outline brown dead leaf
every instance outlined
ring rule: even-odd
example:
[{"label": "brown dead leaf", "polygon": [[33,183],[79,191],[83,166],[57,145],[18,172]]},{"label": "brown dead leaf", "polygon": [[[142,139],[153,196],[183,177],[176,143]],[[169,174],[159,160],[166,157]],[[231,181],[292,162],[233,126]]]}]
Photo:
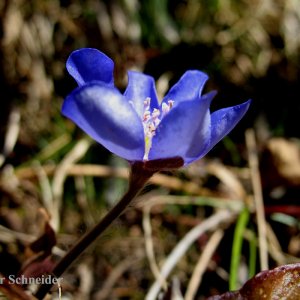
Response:
[{"label": "brown dead leaf", "polygon": [[25,262],[20,273],[26,277],[38,277],[46,273],[51,273],[55,262],[52,257],[52,250],[56,243],[56,236],[54,231],[49,222],[48,217],[45,212],[44,219],[45,217],[44,224],[44,231],[42,235],[27,246],[25,250],[26,254],[28,258]]},{"label": "brown dead leaf", "polygon": [[295,263],[297,264],[284,265],[276,268],[272,270],[263,271],[258,274],[254,277],[246,282],[242,288],[238,291],[230,292],[220,295],[214,296],[207,299],[212,300],[262,300],[260,299],[269,300],[280,299],[291,300],[295,300],[300,299],[300,263]]},{"label": "brown dead leaf", "polygon": [[261,164],[261,171],[264,185],[269,187],[284,186],[300,186],[300,145],[299,141],[293,140],[288,140],[284,138],[271,138],[267,143],[265,149],[262,159]]}]

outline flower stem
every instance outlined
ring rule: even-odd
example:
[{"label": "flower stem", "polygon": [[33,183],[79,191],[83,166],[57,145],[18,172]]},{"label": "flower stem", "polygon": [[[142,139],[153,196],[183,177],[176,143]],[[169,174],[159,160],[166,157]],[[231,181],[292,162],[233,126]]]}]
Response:
[{"label": "flower stem", "polygon": [[[145,169],[143,164],[138,162],[132,164],[128,190],[122,198],[105,216],[102,220],[98,223],[79,240],[66,254],[56,265],[52,271],[52,275],[58,279],[65,271],[80,255],[82,253],[103,233],[126,208],[136,196],[137,196],[149,179],[156,171],[153,171]],[[51,288],[53,286],[50,284],[42,284],[36,293],[35,297],[38,299],[43,299]]]}]

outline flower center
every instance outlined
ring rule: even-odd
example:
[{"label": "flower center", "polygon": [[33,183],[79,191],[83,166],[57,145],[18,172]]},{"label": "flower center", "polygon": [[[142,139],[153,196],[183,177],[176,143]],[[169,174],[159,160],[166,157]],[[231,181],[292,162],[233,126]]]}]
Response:
[{"label": "flower center", "polygon": [[142,122],[143,124],[145,140],[145,149],[144,160],[148,160],[148,157],[149,153],[152,143],[152,139],[155,134],[155,132],[162,119],[170,110],[173,106],[174,102],[173,100],[169,100],[167,104],[165,103],[162,104],[161,111],[160,110],[155,108],[151,111],[150,105],[151,101],[149,97],[144,100],[144,110]]}]

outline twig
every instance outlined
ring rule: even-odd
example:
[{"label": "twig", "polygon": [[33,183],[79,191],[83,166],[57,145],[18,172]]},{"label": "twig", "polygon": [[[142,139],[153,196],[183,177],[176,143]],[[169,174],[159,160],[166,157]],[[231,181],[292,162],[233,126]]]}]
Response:
[{"label": "twig", "polygon": [[[299,262],[299,258],[295,256],[286,253],[282,251],[281,246],[280,246],[278,241],[274,241],[278,239],[277,238],[274,233],[272,228],[268,223],[267,225],[267,230],[268,248],[268,252],[271,258],[279,265],[281,265],[295,263]],[[253,236],[253,232],[248,229],[244,231],[244,238],[248,241],[253,243],[256,248],[258,244],[257,238]],[[250,277],[252,277],[256,274],[252,274],[254,275]]]},{"label": "twig", "polygon": [[182,205],[191,205],[208,206],[216,208],[228,209],[237,211],[241,211],[244,207],[243,201],[237,200],[233,200],[225,198],[218,197],[198,196],[188,196],[160,195],[152,196],[151,199],[147,199],[147,201],[139,201],[137,207],[147,207],[151,208],[152,206],[159,205],[175,205],[173,204]]},{"label": "twig", "polygon": [[77,298],[85,299],[89,297],[89,293],[90,294],[94,284],[94,280],[93,271],[91,267],[92,261],[88,260],[79,264],[77,268],[77,273],[79,277],[79,281],[80,283],[77,289],[78,289],[76,297]]},{"label": "twig", "polygon": [[[209,230],[212,230],[216,228],[223,222],[229,223],[236,214],[237,212],[235,211],[221,210],[195,227],[186,234],[185,236],[176,246],[165,261],[160,273],[166,279],[177,263],[186,252],[191,245],[205,232]],[[161,281],[156,280],[151,287],[146,296],[144,300],[155,300],[161,288]]]},{"label": "twig", "polygon": [[144,207],[143,221],[143,225],[145,241],[145,247],[147,256],[149,263],[150,268],[156,280],[159,281],[164,290],[167,290],[167,283],[160,273],[160,271],[156,262],[154,253],[154,249],[152,239],[152,231],[150,217],[150,212],[151,208],[148,204],[148,206]]},{"label": "twig", "polygon": [[12,151],[17,141],[19,135],[20,127],[20,113],[18,108],[14,108],[11,112],[9,116],[8,123],[8,127],[5,136],[3,149],[1,154],[0,155],[0,167],[4,163],[6,158]]},{"label": "twig", "polygon": [[268,248],[270,254],[272,258],[276,261],[278,265],[283,265],[288,263],[285,257],[280,244],[270,224],[267,224],[267,235],[269,247]]},{"label": "twig", "polygon": [[248,157],[254,196],[254,201],[256,212],[258,228],[258,238],[260,258],[260,266],[261,270],[268,270],[268,250],[266,236],[266,224],[264,208],[262,188],[261,185],[261,181],[258,164],[258,158],[254,131],[251,129],[246,130],[246,141],[248,152]]},{"label": "twig", "polygon": [[109,297],[114,286],[118,280],[126,270],[130,269],[133,265],[136,265],[137,261],[141,259],[140,257],[128,258],[127,256],[127,258],[119,263],[111,272],[102,286],[100,290],[93,295],[93,299],[98,300],[102,300],[109,299]]},{"label": "twig", "polygon": [[[116,168],[108,166],[101,165],[85,164],[71,164],[65,170],[65,175],[72,176],[83,176],[106,177],[115,177],[127,179],[129,173],[128,168]],[[212,195],[213,193],[208,189],[201,187],[197,184],[193,182],[180,180],[179,178],[172,176],[161,174],[155,174],[149,181],[150,183],[158,185],[174,190],[179,191],[183,191],[189,194],[200,195]],[[20,179],[27,179],[34,178],[37,176],[35,171],[30,167],[23,167],[15,170],[15,175]],[[45,165],[41,167],[43,167],[47,175],[50,176],[54,174],[59,166],[51,165]]]},{"label": "twig", "polygon": [[57,231],[59,227],[60,221],[60,217],[59,217],[61,206],[63,190],[63,185],[66,178],[68,174],[68,168],[76,162],[81,158],[82,158],[88,149],[91,143],[92,142],[86,139],[81,139],[74,147],[65,157],[57,167],[53,176],[52,188],[53,198],[53,208],[51,211],[51,224],[54,230]]},{"label": "twig", "polygon": [[71,135],[67,133],[63,133],[63,134],[51,141],[44,147],[41,150],[35,157],[35,160],[41,161],[45,161],[51,159],[51,157],[58,153],[63,148],[72,143],[72,137]]},{"label": "twig", "polygon": [[42,199],[43,205],[50,215],[52,215],[53,203],[53,195],[51,187],[51,184],[47,175],[43,168],[41,166],[39,162],[40,161],[35,161],[34,164],[34,168],[35,168],[38,179],[41,189]]},{"label": "twig", "polygon": [[211,258],[220,242],[224,234],[224,230],[218,229],[217,231],[213,233],[211,237],[207,243],[196,265],[191,278],[188,285],[184,300],[191,300],[195,299],[195,296],[199,286],[201,283],[202,277],[209,263]]},{"label": "twig", "polygon": [[211,162],[206,167],[206,171],[211,174],[217,177],[226,187],[231,193],[233,198],[234,197],[240,199],[244,199],[246,195],[246,192],[243,186],[237,176],[235,172],[221,163]]}]

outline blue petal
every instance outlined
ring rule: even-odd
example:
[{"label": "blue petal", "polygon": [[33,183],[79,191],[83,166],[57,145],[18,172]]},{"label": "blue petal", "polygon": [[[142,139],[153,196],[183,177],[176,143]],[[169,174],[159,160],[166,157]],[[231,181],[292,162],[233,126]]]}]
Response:
[{"label": "blue petal", "polygon": [[156,133],[152,140],[152,146],[149,155],[149,160],[164,158],[169,158],[179,156],[183,158],[185,162],[185,164],[190,162],[195,153],[198,154],[201,150],[206,148],[210,137],[210,119],[209,106],[214,93],[210,93],[195,101],[188,101],[182,102],[177,106],[172,108],[168,114],[163,119],[156,130]]},{"label": "blue petal", "polygon": [[132,107],[120,93],[117,89],[95,83],[91,83],[75,89],[66,99],[63,104],[62,113],[73,121],[83,130],[95,140],[117,155],[131,161],[143,160],[144,150],[144,136],[143,127],[140,118]]},{"label": "blue petal", "polygon": [[176,105],[183,101],[189,101],[198,99],[201,95],[203,88],[205,84],[209,77],[204,73],[196,70],[191,70],[184,73],[184,75],[180,79],[170,90],[164,98],[162,102],[166,102],[169,100],[173,100],[175,105]]},{"label": "blue petal", "polygon": [[112,60],[107,56],[103,53],[96,49],[90,48],[82,48],[71,53],[67,61],[66,66],[68,71],[71,76],[75,79],[79,86],[92,81],[100,81],[107,84],[113,86],[113,74],[114,64]]},{"label": "blue petal", "polygon": [[131,101],[135,109],[140,117],[144,116],[143,115],[144,109],[144,101],[149,96],[151,100],[150,105],[151,110],[159,107],[158,103],[155,86],[155,82],[153,77],[144,74],[139,72],[132,71],[128,71],[128,85],[123,95],[130,101]]},{"label": "blue petal", "polygon": [[210,143],[206,150],[196,159],[198,159],[202,157],[206,154],[222,139],[233,129],[242,118],[245,114],[250,106],[251,100],[249,100],[244,103],[231,107],[221,109],[212,113],[211,118],[211,136]]},{"label": "blue petal", "polygon": [[[189,164],[203,156],[203,153],[207,153],[207,149],[210,145],[211,139],[211,118],[210,111],[208,111],[206,117],[209,121],[209,125],[204,128],[208,131],[205,131],[205,140],[203,137],[203,129],[201,128],[201,124],[198,125],[198,129],[195,133],[188,152],[187,151],[186,155],[184,159],[185,161],[185,165]],[[216,91],[212,91],[202,96],[202,101],[203,101],[209,105],[214,97],[217,93]]]}]

